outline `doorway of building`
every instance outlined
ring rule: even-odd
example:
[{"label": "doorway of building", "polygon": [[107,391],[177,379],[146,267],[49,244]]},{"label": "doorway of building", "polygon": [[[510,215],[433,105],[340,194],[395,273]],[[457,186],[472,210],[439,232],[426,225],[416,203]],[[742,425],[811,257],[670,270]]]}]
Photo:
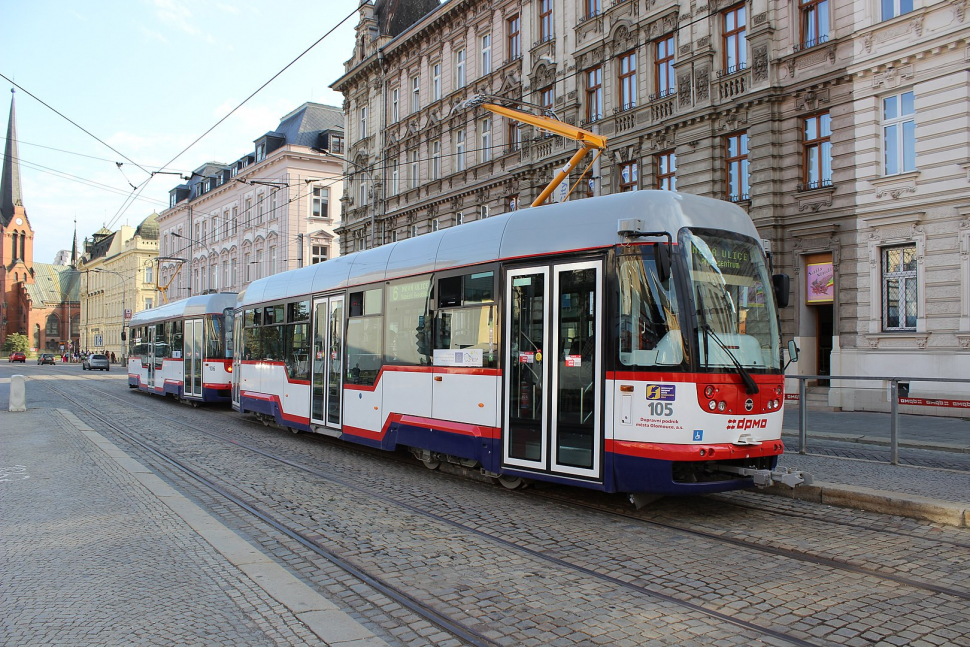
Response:
[{"label": "doorway of building", "polygon": [[[831,354],[833,349],[834,321],[833,305],[830,303],[813,306],[816,317],[817,345],[817,374],[821,376],[831,375]],[[829,386],[829,379],[820,379],[817,383],[821,386]]]}]

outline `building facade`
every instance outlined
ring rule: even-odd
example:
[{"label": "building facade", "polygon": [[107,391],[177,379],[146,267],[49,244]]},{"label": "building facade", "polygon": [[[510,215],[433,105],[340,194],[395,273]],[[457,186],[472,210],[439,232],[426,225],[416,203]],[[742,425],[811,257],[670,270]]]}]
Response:
[{"label": "building facade", "polygon": [[187,181],[170,191],[170,207],[160,214],[159,284],[165,300],[170,301],[210,291],[238,291],[257,278],[328,259],[339,253],[334,230],[340,223],[339,197],[343,189],[343,115],[338,108],[307,102],[283,118],[277,128],[255,140],[255,149],[232,164],[209,162],[196,169]]},{"label": "building facade", "polygon": [[[574,152],[576,145],[482,111],[455,111],[461,102],[475,94],[492,94],[552,109],[563,120],[608,137],[608,149],[589,168],[570,177],[573,192],[557,191],[557,201],[641,189],[670,189],[732,201],[746,209],[770,249],[774,270],[792,275],[792,307],[783,312],[783,330],[803,351],[788,371],[802,374],[957,376],[970,355],[970,162],[968,151],[967,37],[965,2],[812,0],[689,3],[675,0],[455,0],[403,20],[399,1],[362,2],[355,49],[334,87],[346,97],[348,175],[341,243],[346,252],[456,225],[528,205]],[[828,395],[833,407],[887,409],[886,384],[838,382]],[[968,385],[912,382],[910,395],[969,397]]]},{"label": "building facade", "polygon": [[15,102],[12,97],[5,145],[2,173],[0,177],[0,296],[0,346],[8,334],[19,333],[28,335],[33,351],[67,352],[76,348],[79,335],[79,276],[73,267],[33,262],[34,235],[23,200],[17,136]]},{"label": "building facade", "polygon": [[154,307],[157,303],[155,278],[159,244],[158,214],[151,214],[136,228],[124,226],[114,233],[104,227],[84,242],[84,253],[78,264],[80,279],[80,320],[82,328],[79,345],[82,350],[113,355],[119,362],[126,354],[127,344],[123,338],[127,321],[133,313]]}]

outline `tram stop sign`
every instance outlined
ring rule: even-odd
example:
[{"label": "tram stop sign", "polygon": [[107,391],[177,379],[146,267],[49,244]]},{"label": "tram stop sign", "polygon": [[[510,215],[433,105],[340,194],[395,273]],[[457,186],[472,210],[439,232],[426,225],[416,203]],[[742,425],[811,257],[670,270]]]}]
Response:
[{"label": "tram stop sign", "polygon": [[124,314],[124,319],[129,321],[132,317],[132,310],[130,309],[125,309]]}]

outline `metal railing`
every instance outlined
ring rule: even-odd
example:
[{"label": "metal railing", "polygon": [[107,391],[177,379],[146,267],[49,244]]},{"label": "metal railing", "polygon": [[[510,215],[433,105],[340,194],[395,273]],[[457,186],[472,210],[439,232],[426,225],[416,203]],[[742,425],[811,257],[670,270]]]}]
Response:
[{"label": "metal railing", "polygon": [[[798,418],[799,454],[805,454],[807,449],[808,421],[808,382],[820,380],[831,382],[839,380],[889,382],[890,428],[890,464],[899,465],[899,439],[900,425],[899,415],[900,385],[905,383],[907,392],[910,384],[916,382],[970,384],[970,379],[913,377],[901,376],[853,376],[831,375],[784,375],[785,379],[798,380],[799,414]],[[854,388],[840,385],[829,388]],[[921,406],[920,403],[904,403],[916,406]],[[940,400],[931,400],[928,402],[937,402]]]}]

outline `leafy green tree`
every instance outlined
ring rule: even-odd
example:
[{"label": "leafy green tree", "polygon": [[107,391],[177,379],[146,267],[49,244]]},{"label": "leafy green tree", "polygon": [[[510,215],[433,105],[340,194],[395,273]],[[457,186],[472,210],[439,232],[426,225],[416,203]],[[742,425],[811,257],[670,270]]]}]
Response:
[{"label": "leafy green tree", "polygon": [[17,352],[22,352],[27,353],[30,348],[29,339],[26,335],[18,333],[12,333],[7,336],[3,346],[3,352],[9,355],[10,353]]}]

